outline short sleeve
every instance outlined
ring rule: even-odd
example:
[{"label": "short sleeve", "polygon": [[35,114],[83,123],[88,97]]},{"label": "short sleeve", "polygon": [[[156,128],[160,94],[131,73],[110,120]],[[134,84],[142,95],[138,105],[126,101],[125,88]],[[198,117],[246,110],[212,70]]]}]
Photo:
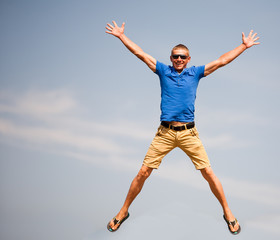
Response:
[{"label": "short sleeve", "polygon": [[160,76],[164,73],[166,66],[166,65],[158,61],[156,63],[156,69],[155,73],[159,76]]},{"label": "short sleeve", "polygon": [[200,66],[196,67],[196,74],[197,74],[199,79],[203,78],[204,77],[205,65]]}]

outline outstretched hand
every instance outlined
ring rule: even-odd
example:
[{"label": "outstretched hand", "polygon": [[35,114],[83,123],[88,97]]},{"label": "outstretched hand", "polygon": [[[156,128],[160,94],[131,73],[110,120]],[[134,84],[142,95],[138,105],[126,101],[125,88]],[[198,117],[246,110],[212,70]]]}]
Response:
[{"label": "outstretched hand", "polygon": [[257,45],[261,43],[259,42],[255,42],[260,38],[255,36],[258,34],[256,33],[253,34],[253,30],[252,29],[247,37],[245,37],[245,35],[242,31],[242,38],[243,44],[247,47],[245,48],[249,48],[253,46],[253,45]]},{"label": "outstretched hand", "polygon": [[111,22],[115,25],[113,27],[111,24],[107,23],[106,29],[109,31],[106,31],[106,33],[114,35],[116,37],[120,37],[120,35],[124,33],[124,29],[125,23],[123,23],[121,27],[118,27],[118,26],[115,21],[113,21]]}]

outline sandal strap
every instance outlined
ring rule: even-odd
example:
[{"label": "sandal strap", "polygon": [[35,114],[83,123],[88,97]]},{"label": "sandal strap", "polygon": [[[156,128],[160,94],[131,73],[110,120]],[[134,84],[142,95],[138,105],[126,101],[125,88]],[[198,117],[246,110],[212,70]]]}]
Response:
[{"label": "sandal strap", "polygon": [[233,234],[235,235],[239,233],[240,233],[241,229],[240,224],[239,227],[236,231],[232,231],[230,227],[231,225],[234,229],[235,226],[238,222],[236,218],[234,218],[236,219],[232,221],[228,221],[225,216],[226,215],[223,215],[224,219],[226,222],[228,226],[229,231]]},{"label": "sandal strap", "polygon": [[129,217],[129,212],[128,215],[121,220],[116,219],[116,217],[113,218],[113,221],[114,225],[119,224],[120,224],[124,221]]},{"label": "sandal strap", "polygon": [[236,218],[234,219],[236,220],[231,221],[227,220],[225,216],[224,217],[224,218],[228,225],[232,225],[233,228],[237,223],[238,222]]},{"label": "sandal strap", "polygon": [[238,222],[237,219],[233,220],[234,221],[229,221],[226,219],[225,219],[227,223],[227,224],[232,225],[233,228],[237,223]]},{"label": "sandal strap", "polygon": [[237,223],[237,219],[233,220],[235,221],[229,221],[228,224],[232,225],[233,228]]},{"label": "sandal strap", "polygon": [[113,220],[114,225],[122,223],[121,222],[121,221],[116,219],[115,217]]}]

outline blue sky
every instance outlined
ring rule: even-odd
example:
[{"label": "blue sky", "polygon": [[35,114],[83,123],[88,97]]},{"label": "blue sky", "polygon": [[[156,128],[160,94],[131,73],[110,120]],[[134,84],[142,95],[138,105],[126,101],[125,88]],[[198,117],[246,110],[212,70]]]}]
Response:
[{"label": "blue sky", "polygon": [[231,208],[242,225],[242,231],[238,239],[279,239],[280,209],[280,183],[278,150],[279,146],[279,97],[280,85],[278,77],[279,53],[278,41],[280,36],[278,24],[280,3],[276,1],[201,1],[147,1],[30,1],[1,1],[0,6],[0,170],[0,239],[53,239],[157,239],[227,239],[231,237],[222,218],[222,210],[199,173],[182,151],[176,149],[165,158],[160,168],[147,181],[141,194],[132,205],[130,211],[131,216],[118,232],[111,234],[106,229],[107,222],[117,213],[123,202],[131,181],[138,171],[159,123],[160,88],[157,76],[125,48],[118,39],[105,33],[105,25],[113,20],[119,24],[126,22],[125,33],[148,53],[160,61],[169,64],[170,49],[176,44],[183,43],[189,47],[192,59],[189,65],[202,65],[214,60],[241,43],[241,32],[248,34],[251,28],[259,34],[261,44],[250,49],[229,65],[201,80],[197,94],[196,109],[196,123],[216,175],[220,178]]}]

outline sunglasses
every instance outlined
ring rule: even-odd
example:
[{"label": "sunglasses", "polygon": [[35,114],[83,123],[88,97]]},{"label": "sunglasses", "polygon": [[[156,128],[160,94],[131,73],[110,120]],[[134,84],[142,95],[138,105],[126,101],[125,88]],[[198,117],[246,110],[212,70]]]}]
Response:
[{"label": "sunglasses", "polygon": [[188,58],[190,56],[182,55],[172,55],[173,60],[174,59],[178,59],[179,57],[184,60]]}]

